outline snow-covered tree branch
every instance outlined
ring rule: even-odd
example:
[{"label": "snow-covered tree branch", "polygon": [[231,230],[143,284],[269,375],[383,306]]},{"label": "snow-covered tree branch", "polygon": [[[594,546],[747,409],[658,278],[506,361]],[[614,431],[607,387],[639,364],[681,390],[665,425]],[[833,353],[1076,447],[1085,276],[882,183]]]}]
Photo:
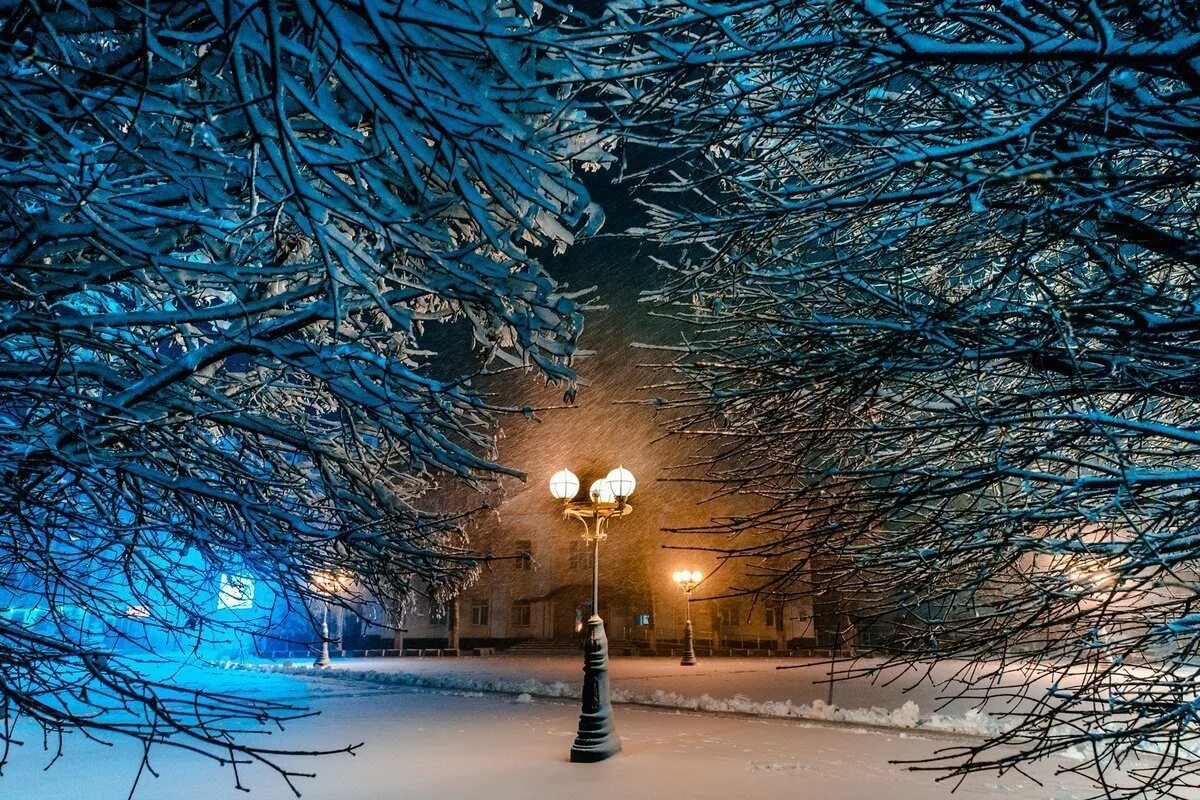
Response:
[{"label": "snow-covered tree branch", "polygon": [[[1016,766],[1046,754],[1079,753],[1111,798],[1176,791],[1199,783],[1197,701],[1200,430],[1197,426],[1200,334],[1200,9],[1189,3],[868,2],[633,4],[614,12],[637,43],[622,110],[630,130],[672,149],[673,163],[652,175],[663,198],[651,209],[653,234],[682,248],[660,300],[694,325],[672,392],[678,432],[709,437],[717,454],[696,467],[713,481],[758,497],[758,511],[717,521],[714,531],[750,534],[723,549],[760,566],[760,579],[745,589],[777,598],[824,589],[811,581],[818,572],[856,601],[858,645],[877,643],[899,659],[962,657],[994,663],[997,688],[1032,700],[1003,737],[953,754],[945,766],[957,772]],[[1034,683],[1003,687],[1018,668],[1059,676],[1050,695],[1029,696]]]},{"label": "snow-covered tree branch", "polygon": [[606,141],[575,100],[575,69],[555,45],[571,17],[523,3],[445,2],[32,2],[0,0],[0,605],[38,609],[22,622],[0,616],[0,717],[8,734],[18,718],[32,718],[52,733],[126,734],[227,759],[279,761],[283,753],[242,740],[239,725],[290,716],[293,710],[155,683],[110,651],[117,621],[134,617],[143,632],[166,633],[184,649],[230,636],[209,614],[220,575],[254,576],[297,607],[318,598],[313,575],[336,570],[385,603],[400,604],[414,579],[434,588],[470,581],[475,562],[456,536],[456,518],[422,511],[421,493],[437,481],[470,481],[505,470],[493,461],[494,412],[465,379],[447,379],[429,368],[432,325],[441,343],[468,336],[483,363],[499,359],[569,384],[582,307],[547,275],[533,255],[566,246],[601,223],[577,175],[607,163]]}]

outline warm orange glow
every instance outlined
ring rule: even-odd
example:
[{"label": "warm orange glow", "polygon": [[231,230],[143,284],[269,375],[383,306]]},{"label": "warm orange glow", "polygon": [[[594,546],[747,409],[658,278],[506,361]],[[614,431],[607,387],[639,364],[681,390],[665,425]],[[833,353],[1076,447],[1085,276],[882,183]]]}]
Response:
[{"label": "warm orange glow", "polygon": [[314,587],[327,594],[334,594],[345,589],[350,582],[350,576],[344,573],[332,571],[318,571],[313,573],[311,580]]}]

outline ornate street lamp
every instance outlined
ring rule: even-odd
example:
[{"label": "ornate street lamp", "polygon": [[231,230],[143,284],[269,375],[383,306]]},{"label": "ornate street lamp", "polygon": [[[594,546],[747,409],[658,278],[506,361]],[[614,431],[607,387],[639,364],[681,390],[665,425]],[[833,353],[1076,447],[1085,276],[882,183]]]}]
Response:
[{"label": "ornate street lamp", "polygon": [[323,571],[314,573],[311,579],[313,586],[322,593],[323,599],[322,607],[321,650],[313,664],[314,668],[322,669],[329,668],[331,664],[329,648],[329,630],[328,621],[330,596],[342,588],[342,582],[337,575],[332,572]]},{"label": "ornate street lamp", "polygon": [[628,515],[633,509],[627,501],[637,484],[629,470],[618,467],[590,486],[588,500],[578,501],[574,499],[580,485],[577,477],[568,470],[559,471],[551,478],[550,489],[553,496],[563,502],[563,515],[583,523],[583,537],[593,546],[592,613],[588,621],[584,652],[584,683],[581,713],[578,730],[570,755],[571,762],[597,762],[608,758],[620,751],[621,743],[613,721],[608,675],[608,645],[603,622],[598,612],[599,545],[606,537],[609,519]]},{"label": "ornate street lamp", "polygon": [[684,649],[680,664],[684,666],[691,666],[697,663],[694,649],[693,628],[690,612],[691,593],[702,580],[703,576],[700,571],[681,570],[673,573],[672,579],[679,588],[684,592],[686,600],[686,617],[684,633]]}]

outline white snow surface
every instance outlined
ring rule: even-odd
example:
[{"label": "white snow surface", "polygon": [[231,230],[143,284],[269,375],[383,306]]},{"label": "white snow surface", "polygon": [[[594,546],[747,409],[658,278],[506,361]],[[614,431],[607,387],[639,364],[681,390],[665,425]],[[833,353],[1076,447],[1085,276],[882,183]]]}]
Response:
[{"label": "white snow surface", "polygon": [[[828,660],[791,662],[757,659],[714,659],[694,668],[682,668],[675,659],[613,658],[610,669],[612,703],[699,711],[931,731],[984,737],[1006,730],[1006,720],[959,701],[952,704],[958,714],[934,710],[944,703],[933,686],[925,684],[913,689],[898,675],[890,684],[861,678],[835,683],[834,695],[849,707],[817,696],[827,693]],[[496,657],[452,659],[344,659],[323,673],[344,679],[410,687],[499,693],[546,698],[579,698],[582,686],[580,659],[569,657]],[[303,676],[313,671],[308,662],[229,663],[229,667]],[[927,714],[915,699],[906,699],[913,692],[931,707]]]},{"label": "white snow surface", "polygon": [[[289,767],[316,775],[296,780],[305,800],[544,800],[555,796],[581,800],[737,800],[741,798],[803,797],[824,800],[1007,800],[1079,800],[1093,795],[1093,787],[1078,776],[1056,774],[1056,762],[1032,764],[1028,774],[975,775],[960,786],[891,762],[926,758],[954,742],[918,731],[818,724],[791,719],[759,718],[626,705],[615,708],[616,725],[624,746],[621,754],[600,764],[570,764],[567,755],[577,727],[579,708],[574,700],[538,698],[516,703],[512,696],[378,682],[373,676],[353,680],[346,664],[339,669],[295,675],[234,670],[198,670],[187,676],[215,689],[308,704],[321,715],[297,721],[270,735],[269,744],[281,748],[330,748],[363,741],[355,756],[342,755],[288,762]],[[17,730],[27,744],[15,749],[0,781],[3,800],[121,800],[129,795],[142,753],[135,743],[118,740],[111,747],[70,736],[60,763],[43,772],[53,753],[42,750],[37,733],[26,726]],[[155,774],[143,773],[133,800],[287,800],[295,796],[273,771],[258,765],[243,766],[239,773],[250,794],[237,791],[230,769],[182,751],[156,747],[150,755]]]}]

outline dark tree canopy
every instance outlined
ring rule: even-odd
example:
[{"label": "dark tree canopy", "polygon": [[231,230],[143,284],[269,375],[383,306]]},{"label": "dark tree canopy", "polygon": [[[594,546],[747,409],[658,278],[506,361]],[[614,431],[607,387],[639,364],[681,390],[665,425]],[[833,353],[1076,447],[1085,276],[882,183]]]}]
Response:
[{"label": "dark tree canopy", "polygon": [[[715,533],[748,534],[719,549],[754,565],[759,580],[743,588],[776,601],[836,585],[857,604],[858,626],[898,660],[963,657],[992,666],[998,687],[1028,701],[1005,735],[950,756],[950,770],[1008,768],[1040,756],[1082,751],[1112,797],[1198,785],[1196,686],[1200,455],[1196,394],[1200,381],[1200,8],[1181,2],[611,2],[589,19],[562,7],[482,0],[96,3],[0,1],[0,603],[43,609],[38,620],[0,618],[0,706],[8,743],[17,718],[32,718],[50,732],[122,733],[290,770],[279,753],[238,739],[238,726],[301,712],[155,682],[110,648],[114,632],[145,648],[152,630],[187,648],[255,626],[208,613],[221,575],[263,578],[286,605],[318,602],[329,582],[395,606],[414,588],[448,595],[474,576],[453,498],[496,473],[493,406],[432,351],[466,330],[478,365],[502,363],[571,385],[582,307],[537,261],[600,225],[578,173],[607,164],[614,134],[660,152],[645,178],[659,193],[644,232],[680,250],[656,299],[690,327],[670,394],[675,431],[709,443],[694,469],[758,510],[713,521]],[[147,635],[131,636],[112,621],[134,616]],[[1025,676],[1054,675],[1050,693]]]},{"label": "dark tree canopy", "polygon": [[745,589],[778,598],[838,588],[858,600],[858,625],[898,659],[963,657],[994,664],[1000,683],[1014,678],[1005,666],[1061,676],[1057,693],[1019,684],[1032,710],[985,747],[955,754],[950,766],[963,770],[1010,766],[1038,756],[1082,750],[1081,770],[1108,774],[1111,797],[1176,790],[1198,783],[1195,721],[1200,495],[1200,370],[1200,9],[1190,3],[996,3],[966,0],[937,4],[897,2],[643,4],[622,16],[642,55],[629,113],[631,129],[671,149],[669,168],[651,174],[662,194],[650,229],[684,253],[658,298],[695,326],[679,358],[675,430],[711,439],[712,454],[695,469],[723,486],[757,496],[764,511],[716,521],[715,531],[754,533],[762,546],[733,541],[724,551],[758,565],[759,580]]},{"label": "dark tree canopy", "polygon": [[604,141],[576,104],[570,68],[553,46],[567,15],[540,15],[524,2],[266,2],[0,2],[0,605],[39,608],[36,623],[0,617],[0,719],[9,733],[18,718],[32,718],[50,731],[117,732],[228,757],[274,760],[278,753],[242,742],[232,731],[286,709],[186,692],[150,682],[109,649],[114,621],[133,615],[145,633],[166,633],[184,649],[231,635],[210,617],[220,574],[264,579],[287,604],[314,598],[313,578],[335,573],[386,604],[400,604],[416,579],[428,591],[449,590],[471,579],[474,561],[456,537],[457,518],[427,511],[423,491],[506,471],[493,461],[494,409],[464,379],[435,379],[427,330],[469,332],[482,363],[513,364],[568,384],[582,313],[531,254],[565,247],[601,222],[577,174],[608,162]]}]

